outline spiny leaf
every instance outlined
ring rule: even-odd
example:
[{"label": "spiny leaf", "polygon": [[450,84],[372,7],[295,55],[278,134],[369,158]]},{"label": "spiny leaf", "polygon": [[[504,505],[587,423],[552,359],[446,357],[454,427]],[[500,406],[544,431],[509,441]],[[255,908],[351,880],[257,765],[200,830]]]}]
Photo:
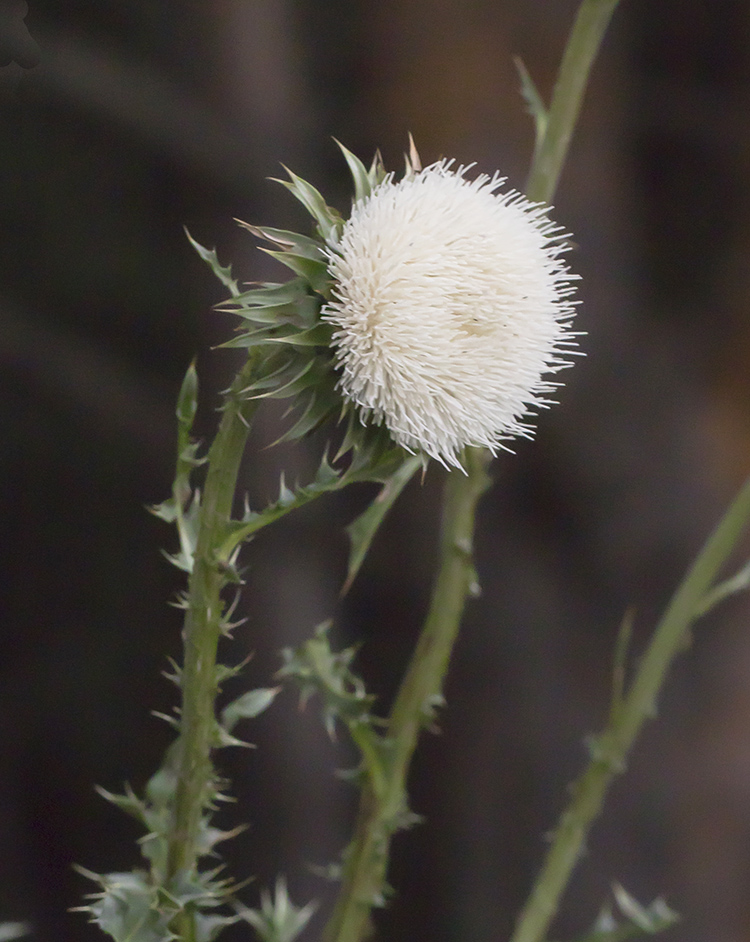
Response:
[{"label": "spiny leaf", "polygon": [[233,296],[238,296],[240,293],[236,280],[232,278],[231,270],[231,266],[223,267],[219,262],[217,254],[215,249],[208,250],[194,239],[185,227],[186,234],[190,243],[202,259],[209,265],[216,276],[229,290]]},{"label": "spiny leaf", "polygon": [[125,794],[115,794],[99,786],[95,786],[97,793],[106,800],[127,813],[143,824],[147,824],[147,815],[146,804],[135,795],[130,785],[125,784]]},{"label": "spiny leaf", "polygon": [[291,428],[283,433],[273,444],[278,444],[282,442],[293,441],[302,437],[315,429],[327,418],[335,412],[336,404],[313,388],[303,413]]},{"label": "spiny leaf", "polygon": [[408,177],[422,170],[422,163],[415,144],[412,134],[410,132],[408,136],[409,142],[409,152],[406,156],[406,173]]},{"label": "spiny leaf", "polygon": [[309,903],[303,907],[296,907],[289,897],[284,877],[278,877],[273,897],[265,890],[261,892],[261,905],[259,909],[252,909],[238,903],[234,905],[240,918],[252,926],[262,942],[293,942],[306,926],[317,907],[316,901]]},{"label": "spiny leaf", "polygon": [[609,904],[603,907],[591,931],[576,942],[620,942],[644,935],[654,935],[670,927],[679,920],[679,916],[660,898],[656,899],[647,907],[643,907],[618,884],[614,884],[613,891],[618,914],[624,917],[624,921],[618,921]]},{"label": "spiny leaf", "polygon": [[314,326],[302,331],[296,331],[281,335],[274,334],[266,340],[270,343],[283,343],[295,346],[328,346],[333,330],[332,326],[327,323],[319,323]]},{"label": "spiny leaf", "polygon": [[362,162],[340,142],[334,138],[335,142],[341,151],[348,165],[353,181],[355,189],[354,203],[357,203],[371,195],[372,189],[372,184],[370,175]]},{"label": "spiny leaf", "polygon": [[369,176],[372,183],[373,187],[384,181],[387,176],[382,156],[379,150],[376,150],[369,171]]},{"label": "spiny leaf", "polygon": [[246,321],[253,323],[265,325],[274,325],[292,324],[302,327],[308,327],[317,322],[321,305],[321,299],[309,294],[289,302],[253,306],[243,305],[235,305],[233,301],[228,303],[220,309],[232,313]]},{"label": "spiny leaf", "polygon": [[303,278],[295,278],[283,283],[259,283],[246,291],[217,305],[217,310],[223,310],[227,308],[241,307],[264,306],[295,302],[308,294],[308,284]]},{"label": "spiny leaf", "polygon": [[311,216],[315,219],[322,237],[327,242],[335,241],[339,234],[343,224],[340,214],[334,209],[326,204],[325,200],[316,188],[284,166],[284,169],[290,177],[290,181],[276,180],[288,189],[305,207]]},{"label": "spiny leaf", "polygon": [[236,219],[240,225],[257,237],[282,247],[284,251],[291,251],[298,255],[312,259],[320,260],[325,257],[323,245],[316,239],[286,230],[282,230],[269,227],[257,227]]},{"label": "spiny leaf", "polygon": [[416,456],[406,459],[398,470],[390,476],[368,508],[345,529],[351,542],[347,576],[342,591],[342,595],[348,591],[362,564],[374,537],[383,521],[403,489],[422,465],[422,459]]},{"label": "spiny leaf", "polygon": [[281,688],[259,688],[246,692],[226,706],[221,712],[221,725],[230,733],[240,720],[254,718],[270,707]]},{"label": "spiny leaf", "polygon": [[289,251],[279,251],[263,248],[261,250],[287,267],[297,275],[306,279],[314,290],[324,296],[328,294],[330,289],[331,279],[326,261],[322,259],[312,258]]},{"label": "spiny leaf", "polygon": [[140,872],[126,873],[116,873],[100,876],[80,868],[76,868],[84,875],[97,881],[102,888],[101,892],[91,895],[92,902],[82,909],[90,913],[90,921],[96,924],[117,942],[169,942],[176,938],[169,928],[174,913],[158,911],[156,893],[145,874]]},{"label": "spiny leaf", "polygon": [[300,687],[300,698],[303,705],[312,694],[318,693],[323,701],[323,718],[329,734],[333,736],[335,720],[341,720],[351,728],[354,723],[363,727],[372,725],[373,719],[369,711],[375,698],[367,693],[362,680],[349,669],[356,651],[353,647],[336,652],[331,649],[328,634],[331,624],[330,620],[320,624],[316,629],[313,637],[296,649],[286,648],[282,650],[283,665],[276,675],[279,679],[293,678]]},{"label": "spiny leaf", "polygon": [[279,499],[260,512],[246,510],[241,520],[231,521],[227,528],[225,537],[219,550],[220,557],[227,556],[254,533],[295,509],[300,507],[321,495],[339,488],[341,479],[337,472],[333,469],[324,455],[315,478],[310,484],[297,487],[288,493],[286,487]]}]

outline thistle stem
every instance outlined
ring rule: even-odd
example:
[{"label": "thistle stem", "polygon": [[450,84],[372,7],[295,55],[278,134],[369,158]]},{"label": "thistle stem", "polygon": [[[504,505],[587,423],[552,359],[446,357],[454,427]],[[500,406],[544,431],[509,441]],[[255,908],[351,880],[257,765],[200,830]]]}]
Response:
[{"label": "thistle stem", "polygon": [[572,800],[561,817],[541,872],[519,919],[511,942],[540,942],[544,939],[592,824],[598,815],[608,788],[613,779],[624,770],[627,756],[646,719],[655,715],[657,697],[674,657],[684,648],[690,625],[706,611],[705,601],[719,572],[750,520],[750,480],[748,480],[718,526],[709,538],[674,595],[664,615],[656,628],[627,695],[614,703],[609,723],[604,731],[591,742],[591,761],[572,789]]},{"label": "thistle stem", "polygon": [[[255,362],[251,356],[238,374],[226,396],[220,425],[208,455],[208,466],[201,506],[199,531],[188,588],[187,608],[183,633],[184,661],[181,673],[182,702],[178,754],[178,776],[172,825],[168,840],[167,879],[196,870],[202,817],[213,793],[214,777],[211,755],[215,740],[216,659],[223,607],[221,592],[227,583],[226,560],[219,551],[231,513],[238,475],[255,403],[241,397],[241,392],[249,385]],[[191,935],[184,933],[182,939],[190,939]]]},{"label": "thistle stem", "polygon": [[538,143],[526,187],[526,194],[532,201],[551,202],[568,152],[592,66],[611,18],[620,0],[582,0],[566,46],[550,105],[545,133]]},{"label": "thistle stem", "polygon": [[406,784],[411,761],[421,729],[428,725],[441,698],[443,683],[466,599],[474,590],[476,577],[473,565],[472,550],[476,506],[489,481],[486,472],[489,454],[481,449],[470,449],[466,456],[467,474],[450,473],[446,482],[443,511],[439,569],[428,616],[390,714],[387,737],[390,747],[378,788],[370,778],[364,787],[353,841],[346,854],[342,887],[334,912],[324,934],[325,942],[360,942],[369,932],[371,910],[384,897],[386,872],[391,837],[403,826],[408,810]]},{"label": "thistle stem", "polygon": [[[370,911],[383,897],[390,842],[407,809],[406,780],[419,733],[441,694],[442,685],[474,575],[472,548],[476,505],[487,484],[488,453],[473,448],[467,455],[467,475],[454,472],[448,478],[443,506],[441,559],[431,605],[422,633],[392,709],[388,732],[394,751],[382,793],[376,793],[369,780],[363,789],[354,839],[347,852],[340,895],[324,935],[326,942],[361,942],[370,931]],[[568,150],[593,61],[618,0],[583,0],[567,44],[549,111],[545,134],[537,144],[526,193],[533,201],[550,202]]]}]

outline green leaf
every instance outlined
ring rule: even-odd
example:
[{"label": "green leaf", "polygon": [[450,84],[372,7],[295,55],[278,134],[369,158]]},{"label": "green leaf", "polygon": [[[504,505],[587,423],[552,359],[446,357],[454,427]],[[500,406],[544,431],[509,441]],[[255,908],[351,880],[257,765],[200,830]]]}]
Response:
[{"label": "green leaf", "polygon": [[343,224],[340,214],[334,209],[328,206],[318,190],[286,167],[284,169],[290,177],[290,181],[276,180],[288,189],[305,207],[311,216],[315,219],[322,237],[327,242],[335,241],[339,234]]},{"label": "green leaf", "polygon": [[260,283],[246,291],[217,305],[218,310],[237,307],[270,306],[296,302],[308,293],[308,285],[304,278],[295,278],[283,283]]},{"label": "green leaf", "polygon": [[280,246],[286,251],[290,251],[298,255],[312,259],[318,260],[326,258],[323,243],[313,238],[286,230],[282,230],[269,227],[257,227],[237,220],[241,226],[257,237]]},{"label": "green leaf", "polygon": [[276,251],[271,249],[263,248],[261,250],[287,267],[297,275],[305,279],[315,291],[325,296],[330,291],[331,279],[327,262],[323,259],[314,259],[288,251]]},{"label": "green leaf", "polygon": [[221,713],[221,724],[226,731],[231,732],[240,720],[254,718],[267,709],[273,702],[281,688],[259,688],[246,692],[226,706]]},{"label": "green leaf", "polygon": [[314,326],[302,331],[293,331],[288,334],[282,335],[273,335],[268,338],[268,343],[283,343],[295,346],[328,346],[330,342],[333,329],[331,325],[327,323],[319,323]]},{"label": "green leaf", "polygon": [[204,915],[199,913],[194,916],[195,926],[195,936],[196,942],[213,942],[218,936],[221,931],[228,926],[236,923],[241,918],[237,916]]},{"label": "green leaf", "polygon": [[178,396],[176,413],[180,427],[190,434],[197,409],[198,385],[198,379],[194,359],[186,371]]},{"label": "green leaf", "polygon": [[647,907],[642,906],[619,885],[615,884],[612,889],[618,913],[625,920],[618,920],[612,910],[611,905],[606,904],[600,913],[591,931],[576,942],[620,942],[645,935],[654,935],[669,928],[679,920],[679,916],[660,898],[656,899]]},{"label": "green leaf", "polygon": [[209,265],[216,276],[229,290],[233,296],[238,296],[240,293],[236,280],[232,278],[231,270],[231,266],[223,267],[219,262],[217,254],[215,249],[209,250],[193,239],[186,227],[185,230],[186,234],[189,241],[200,257]]},{"label": "green leaf", "polygon": [[218,553],[220,558],[226,558],[243,542],[259,530],[295,509],[304,505],[322,494],[336,490],[341,486],[341,478],[328,462],[327,457],[324,455],[314,480],[308,485],[297,487],[291,492],[292,498],[286,493],[281,494],[281,499],[271,504],[259,513],[246,509],[242,519],[233,521],[228,526],[227,531]]},{"label": "green leaf", "polygon": [[316,901],[309,903],[303,907],[296,907],[289,897],[284,877],[278,877],[273,897],[265,889],[261,894],[261,905],[259,909],[252,909],[238,903],[235,906],[239,917],[253,927],[262,942],[294,942],[306,926],[317,907]]},{"label": "green leaf", "polygon": [[548,121],[548,111],[529,73],[520,57],[514,57],[514,62],[521,81],[521,93],[527,105],[528,110],[534,121],[535,127],[535,147],[538,149],[546,133]]},{"label": "green leaf", "polygon": [[291,427],[272,444],[297,440],[315,429],[327,418],[335,412],[337,403],[333,403],[326,397],[320,395],[317,389],[313,388],[308,401],[302,414],[292,427]]},{"label": "green leaf", "polygon": [[319,694],[323,701],[323,719],[328,732],[333,738],[336,720],[341,720],[350,728],[371,726],[373,720],[370,711],[375,696],[367,693],[363,681],[351,671],[350,665],[356,653],[355,647],[336,652],[332,650],[327,634],[332,624],[330,620],[318,625],[313,636],[296,649],[286,648],[281,651],[284,663],[275,676],[280,679],[293,678],[300,687],[300,698],[302,706],[314,694]]},{"label": "green leaf", "polygon": [[334,138],[335,142],[341,151],[348,165],[352,177],[355,189],[354,204],[370,196],[372,189],[372,184],[370,175],[362,162],[340,142]]},{"label": "green leaf", "polygon": [[266,325],[278,325],[291,324],[301,327],[308,327],[314,325],[318,319],[321,306],[321,298],[308,294],[290,302],[252,306],[246,305],[240,305],[233,301],[229,301],[220,309],[252,323]]},{"label": "green leaf", "polygon": [[387,176],[381,153],[378,149],[373,158],[369,171],[369,176],[373,187],[383,182]]},{"label": "green leaf", "polygon": [[145,873],[114,873],[100,876],[76,867],[82,873],[100,884],[103,891],[89,896],[93,901],[82,909],[90,913],[90,921],[96,924],[117,942],[171,942],[176,938],[169,928],[174,913],[158,911],[156,894]]},{"label": "green leaf", "polygon": [[143,824],[147,824],[147,815],[145,802],[139,799],[132,790],[131,786],[126,783],[125,790],[125,794],[115,794],[99,786],[95,786],[97,793],[107,801],[113,804]]},{"label": "green leaf", "polygon": [[342,595],[348,591],[362,564],[377,531],[403,489],[422,465],[422,458],[415,456],[405,460],[399,469],[390,476],[368,508],[346,528],[351,543],[346,581],[342,589]]}]

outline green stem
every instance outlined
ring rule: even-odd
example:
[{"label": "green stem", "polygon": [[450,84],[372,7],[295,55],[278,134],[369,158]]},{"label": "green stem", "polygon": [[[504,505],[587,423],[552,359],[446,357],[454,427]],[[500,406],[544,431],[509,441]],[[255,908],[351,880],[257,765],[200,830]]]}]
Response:
[{"label": "green stem", "polygon": [[684,648],[690,626],[706,609],[705,601],[719,572],[750,520],[750,480],[748,480],[716,529],[706,543],[675,593],[650,642],[627,695],[614,703],[610,721],[605,731],[591,742],[591,761],[572,789],[573,798],[561,817],[541,872],[519,919],[511,942],[540,942],[544,939],[582,849],[591,826],[599,813],[608,788],[613,779],[624,770],[627,756],[646,719],[655,715],[657,697],[669,668],[676,655]]},{"label": "green stem", "polygon": [[[254,361],[251,357],[235,379],[225,401],[222,418],[208,457],[208,466],[200,513],[200,526],[188,588],[188,601],[183,635],[184,659],[181,676],[182,699],[178,757],[178,779],[172,825],[168,840],[167,880],[179,874],[196,872],[199,854],[199,839],[202,817],[213,792],[214,780],[211,752],[215,739],[216,658],[223,606],[221,592],[227,583],[226,560],[218,551],[230,519],[240,465],[249,431],[249,421],[257,405],[241,397],[240,392],[250,384]],[[192,931],[183,926],[183,939],[190,940]]]},{"label": "green stem", "polygon": [[619,0],[584,0],[581,5],[567,43],[554,91],[544,135],[538,142],[526,188],[526,195],[533,201],[550,202],[554,195],[562,168],[566,159],[591,69],[605,32]]},{"label": "green stem", "polygon": [[406,785],[410,764],[421,729],[430,723],[436,706],[441,700],[443,683],[466,599],[474,590],[476,577],[473,565],[472,550],[476,504],[489,483],[486,471],[489,455],[484,450],[472,449],[466,455],[467,475],[453,471],[447,478],[443,512],[439,570],[427,619],[391,712],[387,733],[388,756],[377,782],[371,776],[364,787],[353,841],[347,852],[341,891],[324,937],[328,942],[358,942],[369,933],[371,909],[379,904],[384,895],[390,841],[394,833],[404,825],[408,811]]},{"label": "green stem", "polygon": [[[375,792],[370,779],[363,788],[354,839],[347,852],[341,891],[324,936],[326,942],[361,942],[370,930],[370,910],[382,900],[391,837],[403,822],[407,808],[406,780],[419,733],[441,694],[443,681],[474,575],[472,552],[475,507],[487,484],[486,468],[490,455],[477,449],[468,452],[468,475],[450,474],[444,501],[441,561],[429,614],[391,714],[388,732],[394,751],[382,793]],[[545,133],[537,145],[526,194],[534,201],[550,202],[565,159],[590,71],[606,27],[619,0],[584,0],[569,38],[549,112]]]}]

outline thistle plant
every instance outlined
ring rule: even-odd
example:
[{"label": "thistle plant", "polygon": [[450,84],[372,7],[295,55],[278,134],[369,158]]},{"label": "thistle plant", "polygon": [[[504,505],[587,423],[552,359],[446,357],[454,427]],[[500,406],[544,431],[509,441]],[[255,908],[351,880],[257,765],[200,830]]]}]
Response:
[{"label": "thistle plant", "polygon": [[[360,756],[353,782],[360,790],[360,806],[350,844],[331,868],[340,882],[338,898],[322,935],[326,942],[360,942],[372,935],[372,911],[388,902],[387,870],[392,837],[417,821],[407,798],[408,775],[419,735],[439,723],[443,685],[466,601],[479,593],[473,558],[474,518],[478,502],[490,483],[490,460],[512,438],[531,435],[533,415],[549,404],[574,347],[574,276],[566,265],[567,234],[551,219],[549,207],[579,111],[589,71],[617,0],[584,0],[571,34],[549,110],[521,65],[522,88],[536,125],[536,144],[526,196],[505,188],[500,175],[486,176],[444,160],[424,168],[412,142],[402,176],[386,170],[379,155],[368,165],[339,144],[353,180],[352,207],[346,216],[329,205],[317,189],[291,171],[282,183],[312,216],[311,235],[242,223],[292,275],[285,282],[242,285],[213,252],[190,240],[230,294],[220,308],[236,319],[237,333],[223,345],[245,351],[244,361],[223,399],[218,429],[207,452],[191,436],[198,400],[198,379],[194,364],[187,369],[177,403],[177,460],[172,495],[153,512],[176,527],[179,549],[170,559],[188,578],[177,604],[184,610],[184,655],[170,672],[182,702],[169,721],[177,735],[143,795],[101,793],[144,825],[141,869],[100,876],[83,871],[100,886],[84,909],[117,942],[209,942],[231,923],[244,923],[249,935],[270,942],[291,942],[303,932],[316,905],[294,906],[282,878],[254,909],[239,900],[241,885],[223,874],[216,848],[238,830],[219,831],[212,818],[228,787],[214,767],[217,750],[242,744],[236,726],[272,707],[280,685],[296,684],[302,703],[318,702],[328,732],[346,730]],[[310,501],[360,482],[380,484],[376,499],[348,529],[352,544],[343,589],[350,587],[385,516],[411,478],[434,463],[445,478],[439,558],[429,613],[389,714],[384,715],[355,668],[355,650],[331,647],[330,622],[317,626],[303,645],[283,652],[280,669],[267,687],[248,691],[217,711],[220,686],[243,668],[219,663],[220,641],[233,630],[243,580],[239,553],[261,530]],[[693,621],[748,582],[746,571],[722,583],[716,579],[750,516],[750,484],[746,486],[686,576],[631,678],[625,625],[616,654],[612,703],[607,728],[591,741],[591,761],[574,788],[512,942],[543,942],[610,782],[620,771]],[[282,476],[277,499],[265,508],[237,511],[239,469],[253,419],[265,399],[287,400],[289,408],[277,441],[293,442],[323,428],[330,438],[311,480],[291,487]],[[675,918],[660,899],[644,908],[619,887],[586,939],[607,942],[659,931]]]}]

